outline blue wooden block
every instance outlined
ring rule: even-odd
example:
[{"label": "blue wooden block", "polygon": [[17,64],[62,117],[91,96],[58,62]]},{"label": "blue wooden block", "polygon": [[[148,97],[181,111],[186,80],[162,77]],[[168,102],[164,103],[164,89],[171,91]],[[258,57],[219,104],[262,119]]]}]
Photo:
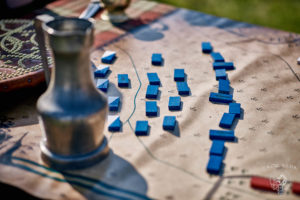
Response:
[{"label": "blue wooden block", "polygon": [[229,113],[235,114],[236,117],[240,117],[241,111],[241,104],[239,103],[230,103],[229,106]]},{"label": "blue wooden block", "polygon": [[211,55],[212,59],[213,57],[214,62],[224,62],[225,61],[222,55],[218,52],[212,52]]},{"label": "blue wooden block", "polygon": [[147,73],[147,75],[149,82],[150,85],[160,85],[160,80],[157,74],[158,73]]},{"label": "blue wooden block", "polygon": [[138,136],[144,136],[148,135],[148,121],[137,121],[136,123],[135,134]]},{"label": "blue wooden block", "polygon": [[158,65],[156,66],[162,65],[163,59],[161,54],[159,53],[153,53],[152,56],[152,64],[154,65]]},{"label": "blue wooden block", "polygon": [[231,127],[233,123],[235,118],[235,114],[225,113],[224,113],[221,119],[219,126],[223,128],[231,128]]},{"label": "blue wooden block", "polygon": [[158,111],[157,102],[155,101],[146,101],[146,116],[156,116],[158,115]]},{"label": "blue wooden block", "polygon": [[120,120],[120,117],[118,116],[108,116],[108,124],[109,122],[108,130],[112,132],[115,132],[120,131],[121,127],[121,123],[122,124]]},{"label": "blue wooden block", "polygon": [[184,69],[174,69],[174,81],[184,81],[185,79],[185,74]]},{"label": "blue wooden block", "polygon": [[169,97],[169,101],[168,106],[170,111],[177,111],[181,109],[181,100],[180,96],[176,96],[174,97]]},{"label": "blue wooden block", "polygon": [[213,140],[212,145],[210,149],[210,155],[218,155],[222,156],[224,153],[225,146],[224,145],[224,141],[220,140]]},{"label": "blue wooden block", "polygon": [[216,80],[223,79],[225,80],[227,78],[227,74],[225,69],[217,69],[216,71],[215,69],[216,79]]},{"label": "blue wooden block", "polygon": [[228,80],[220,79],[219,80],[219,84],[218,91],[219,93],[228,94],[230,93],[230,82]]},{"label": "blue wooden block", "polygon": [[102,57],[101,59],[102,63],[110,64],[113,63],[114,59],[115,61],[116,56],[116,52],[112,51],[105,51],[105,52]]},{"label": "blue wooden block", "polygon": [[209,136],[211,140],[217,140],[230,141],[234,141],[235,139],[234,131],[230,130],[231,131],[215,130],[210,130],[210,134]]},{"label": "blue wooden block", "polygon": [[202,42],[202,52],[205,53],[211,53],[213,49],[213,48],[210,42]]},{"label": "blue wooden block", "polygon": [[118,97],[109,96],[108,99],[109,112],[110,111],[118,111],[120,102],[120,98]]},{"label": "blue wooden block", "polygon": [[121,87],[129,87],[129,81],[128,74],[118,74],[118,86]]},{"label": "blue wooden block", "polygon": [[210,94],[209,101],[216,103],[231,103],[233,100],[233,96],[229,94],[213,93],[212,91]]},{"label": "blue wooden block", "polygon": [[169,130],[173,131],[175,129],[176,123],[176,117],[174,116],[165,116],[163,122],[163,129],[165,130]]},{"label": "blue wooden block", "polygon": [[177,86],[178,94],[181,95],[189,95],[190,91],[190,87],[189,89],[187,82],[176,82]]},{"label": "blue wooden block", "polygon": [[214,62],[213,65],[214,70],[219,69],[232,70],[234,69],[234,65],[233,62]]},{"label": "blue wooden block", "polygon": [[224,156],[212,155],[211,155],[209,159],[209,161],[207,167],[207,171],[208,173],[218,175],[220,172],[222,168],[223,164],[222,165],[223,157]]},{"label": "blue wooden block", "polygon": [[159,86],[155,85],[148,85],[146,93],[146,98],[151,99],[156,99],[158,95],[158,93],[159,89],[158,91]]},{"label": "blue wooden block", "polygon": [[96,87],[102,91],[105,92],[107,92],[109,84],[109,80],[107,79],[97,79]]},{"label": "blue wooden block", "polygon": [[109,70],[109,66],[105,66],[101,68],[94,71],[94,77],[100,78],[104,78],[107,74]]}]

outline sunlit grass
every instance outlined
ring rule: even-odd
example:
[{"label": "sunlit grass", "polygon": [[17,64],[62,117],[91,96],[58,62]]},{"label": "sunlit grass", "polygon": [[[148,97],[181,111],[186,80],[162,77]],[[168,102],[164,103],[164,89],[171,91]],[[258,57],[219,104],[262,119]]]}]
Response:
[{"label": "sunlit grass", "polygon": [[155,0],[157,1],[166,3],[181,7],[192,9],[211,14],[218,16],[225,17],[232,19],[274,28],[300,33],[300,0]]}]

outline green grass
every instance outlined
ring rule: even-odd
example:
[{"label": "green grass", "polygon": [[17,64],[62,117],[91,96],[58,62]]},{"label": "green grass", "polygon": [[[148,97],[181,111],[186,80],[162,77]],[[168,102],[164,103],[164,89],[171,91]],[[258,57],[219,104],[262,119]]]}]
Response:
[{"label": "green grass", "polygon": [[199,11],[210,14],[218,16],[225,17],[236,20],[278,29],[294,32],[300,33],[300,0],[156,0],[156,1],[165,3],[181,7]]}]

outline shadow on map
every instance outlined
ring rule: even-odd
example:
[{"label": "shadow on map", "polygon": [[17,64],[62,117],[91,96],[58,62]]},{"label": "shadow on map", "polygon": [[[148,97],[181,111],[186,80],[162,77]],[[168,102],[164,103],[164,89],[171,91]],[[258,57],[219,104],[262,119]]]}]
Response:
[{"label": "shadow on map", "polygon": [[[63,172],[64,177],[73,187],[75,189],[88,199],[152,199],[147,196],[148,185],[146,181],[138,171],[127,161],[115,154],[110,150],[108,157],[98,164],[92,167],[82,170],[78,170],[75,172],[67,173],[69,172]],[[73,184],[73,182],[76,178],[80,178],[81,181],[88,183],[88,188],[83,187],[77,184]],[[74,176],[70,176],[70,174],[77,174]]]}]

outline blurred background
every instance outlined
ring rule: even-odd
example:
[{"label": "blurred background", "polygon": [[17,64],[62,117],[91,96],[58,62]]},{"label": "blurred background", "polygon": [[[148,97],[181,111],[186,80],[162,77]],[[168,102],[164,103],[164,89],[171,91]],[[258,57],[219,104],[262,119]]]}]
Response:
[{"label": "blurred background", "polygon": [[165,3],[198,11],[214,15],[228,18],[236,20],[250,23],[283,30],[300,33],[300,0],[156,0],[156,1]]}]

